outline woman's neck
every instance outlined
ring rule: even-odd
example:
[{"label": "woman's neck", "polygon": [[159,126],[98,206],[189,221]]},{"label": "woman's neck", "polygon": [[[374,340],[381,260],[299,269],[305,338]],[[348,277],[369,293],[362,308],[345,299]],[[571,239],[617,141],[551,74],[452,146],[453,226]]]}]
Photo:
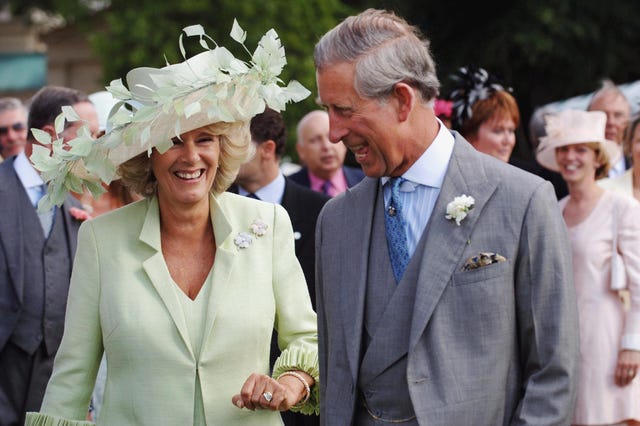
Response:
[{"label": "woman's neck", "polygon": [[568,183],[569,195],[570,195],[569,202],[578,203],[588,202],[598,198],[603,193],[604,189],[599,186],[594,180],[587,180],[589,181],[584,181],[572,183]]},{"label": "woman's neck", "polygon": [[160,213],[161,231],[164,237],[186,239],[201,240],[203,235],[207,233],[212,233],[212,228],[210,216],[209,200],[207,198],[206,203],[199,203],[191,206],[173,205],[168,202],[163,202],[162,197],[158,197]]}]

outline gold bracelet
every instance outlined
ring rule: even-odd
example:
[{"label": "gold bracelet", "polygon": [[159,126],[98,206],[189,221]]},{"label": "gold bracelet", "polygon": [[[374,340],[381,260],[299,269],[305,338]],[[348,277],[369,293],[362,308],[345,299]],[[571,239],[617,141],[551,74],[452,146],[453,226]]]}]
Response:
[{"label": "gold bracelet", "polygon": [[276,378],[276,381],[285,376],[291,376],[296,378],[302,382],[306,391],[306,395],[303,400],[295,404],[295,408],[303,405],[309,400],[311,392],[309,384],[305,380],[302,375],[294,371],[285,371]]}]

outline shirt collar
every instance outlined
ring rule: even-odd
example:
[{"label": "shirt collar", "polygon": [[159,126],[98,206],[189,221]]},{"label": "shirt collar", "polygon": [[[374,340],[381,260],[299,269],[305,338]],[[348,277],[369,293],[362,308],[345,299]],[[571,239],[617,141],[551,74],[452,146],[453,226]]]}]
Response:
[{"label": "shirt collar", "polygon": [[[414,183],[431,187],[440,188],[443,182],[453,150],[454,142],[454,138],[450,130],[443,125],[441,121],[437,119],[439,126],[439,131],[432,143],[418,159],[402,176],[407,180]],[[385,176],[380,179],[383,186],[390,178]]]},{"label": "shirt collar", "polygon": [[38,172],[34,169],[32,165],[26,156],[24,152],[21,152],[16,158],[13,163],[14,169],[24,188],[27,189],[34,187],[41,186],[44,182]]},{"label": "shirt collar", "polygon": [[[277,177],[273,181],[257,190],[255,194],[260,200],[268,202],[277,204],[281,204],[282,198],[284,193],[285,183],[285,178],[280,172]],[[238,191],[239,195],[247,196],[250,193],[240,186],[238,186]]]}]

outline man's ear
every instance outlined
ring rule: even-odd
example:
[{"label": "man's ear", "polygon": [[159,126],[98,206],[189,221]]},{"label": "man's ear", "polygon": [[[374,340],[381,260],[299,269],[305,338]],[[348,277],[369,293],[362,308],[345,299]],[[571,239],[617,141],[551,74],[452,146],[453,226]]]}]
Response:
[{"label": "man's ear", "polygon": [[296,142],[295,147],[300,161],[303,165],[305,162],[305,153],[303,148],[302,145]]},{"label": "man's ear", "polygon": [[402,122],[406,121],[415,104],[417,95],[415,91],[416,89],[409,85],[405,83],[400,82],[395,85],[393,90],[392,95],[396,101],[398,110],[398,119]]},{"label": "man's ear", "polygon": [[269,159],[275,156],[276,147],[276,143],[272,140],[267,140],[258,145],[260,146],[259,147],[261,158],[264,158]]},{"label": "man's ear", "polygon": [[51,124],[47,124],[43,126],[41,130],[47,133],[51,136],[52,140],[56,139],[57,137],[55,129],[55,126]]}]

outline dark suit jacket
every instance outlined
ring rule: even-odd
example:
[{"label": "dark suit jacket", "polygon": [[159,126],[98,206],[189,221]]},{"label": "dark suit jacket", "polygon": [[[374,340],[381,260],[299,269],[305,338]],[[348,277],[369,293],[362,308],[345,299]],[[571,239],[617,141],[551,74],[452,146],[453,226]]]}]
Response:
[{"label": "dark suit jacket", "polygon": [[[349,188],[353,187],[363,179],[365,175],[361,169],[347,166],[343,166],[343,171]],[[297,172],[290,175],[289,178],[293,181],[305,187],[310,188],[311,184],[307,168],[305,166]]]},{"label": "dark suit jacket", "polygon": [[[23,247],[30,242],[25,240],[22,231],[24,226],[20,209],[19,192],[24,190],[15,172],[13,165],[15,157],[4,161],[0,166],[0,350],[2,350],[13,331],[24,304],[30,301],[23,300],[24,278],[24,270],[30,267],[31,262],[23,257]],[[70,215],[67,206],[81,206],[69,196],[59,211],[63,216],[65,222],[69,244],[69,254],[72,259],[76,249],[77,232],[81,223]],[[67,294],[58,294],[55,303],[66,303]],[[0,365],[0,369],[5,367]]]}]

